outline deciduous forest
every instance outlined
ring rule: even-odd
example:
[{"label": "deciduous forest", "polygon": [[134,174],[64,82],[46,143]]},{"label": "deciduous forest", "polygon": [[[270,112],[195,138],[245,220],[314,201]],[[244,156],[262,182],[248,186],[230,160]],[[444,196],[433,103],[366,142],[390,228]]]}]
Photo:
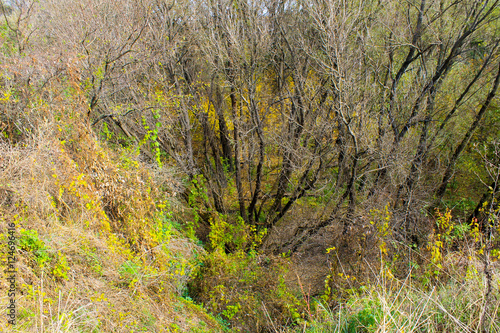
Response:
[{"label": "deciduous forest", "polygon": [[[500,182],[500,0],[207,0],[13,0],[0,2],[0,248],[2,273],[9,267],[8,257],[16,256],[15,297],[10,295],[6,272],[1,281],[2,331],[22,332],[500,332]],[[7,306],[15,298],[16,324],[8,323]],[[15,225],[15,251],[10,247],[8,225]]]}]

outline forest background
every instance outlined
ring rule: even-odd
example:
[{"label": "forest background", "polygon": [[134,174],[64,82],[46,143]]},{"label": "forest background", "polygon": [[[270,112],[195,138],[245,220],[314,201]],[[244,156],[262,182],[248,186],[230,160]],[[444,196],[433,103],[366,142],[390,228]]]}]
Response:
[{"label": "forest background", "polygon": [[[250,331],[254,332],[499,331],[499,241],[500,113],[497,93],[500,80],[500,1],[445,0],[367,1],[217,0],[206,1],[122,0],[15,0],[3,3],[0,31],[0,201],[3,267],[7,257],[7,223],[17,224],[18,331]],[[8,303],[6,291],[0,299]]]}]

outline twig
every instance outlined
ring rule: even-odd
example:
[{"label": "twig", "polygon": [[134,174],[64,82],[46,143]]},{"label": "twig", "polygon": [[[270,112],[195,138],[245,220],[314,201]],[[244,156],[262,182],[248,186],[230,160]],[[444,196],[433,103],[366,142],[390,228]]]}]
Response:
[{"label": "twig", "polygon": [[275,326],[275,325],[267,310],[266,306],[265,306],[264,302],[261,302],[262,304],[263,309],[267,318],[271,324],[273,328],[276,333],[280,333],[279,332]]},{"label": "twig", "polygon": [[[131,113],[135,111],[138,111],[138,109],[131,109],[121,114],[110,113],[112,114],[105,114],[98,117],[92,124],[92,126],[96,125],[98,122],[106,118],[110,117],[114,118],[115,117],[122,117],[126,116]],[[152,107],[148,107],[141,110],[140,111],[142,112],[154,108]]]}]

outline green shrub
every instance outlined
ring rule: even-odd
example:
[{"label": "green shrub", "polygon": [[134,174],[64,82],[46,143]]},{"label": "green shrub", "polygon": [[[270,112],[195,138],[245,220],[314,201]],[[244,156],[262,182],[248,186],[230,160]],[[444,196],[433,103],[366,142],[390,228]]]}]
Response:
[{"label": "green shrub", "polygon": [[46,263],[50,262],[51,259],[48,252],[48,249],[43,240],[40,239],[37,230],[31,230],[21,229],[20,232],[19,245],[22,250],[30,252],[35,256],[35,260],[42,269]]}]

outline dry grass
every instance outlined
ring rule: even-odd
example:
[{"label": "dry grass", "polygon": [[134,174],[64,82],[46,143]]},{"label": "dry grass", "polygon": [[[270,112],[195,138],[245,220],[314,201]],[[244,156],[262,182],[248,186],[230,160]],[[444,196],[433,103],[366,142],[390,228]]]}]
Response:
[{"label": "dry grass", "polygon": [[[168,178],[162,170],[156,175],[139,161],[134,153],[113,151],[100,144],[85,123],[77,97],[59,105],[60,119],[49,119],[33,130],[30,136],[13,141],[8,138],[0,141],[0,188],[2,192],[0,230],[6,230],[7,224],[15,221],[19,243],[17,250],[17,281],[18,332],[68,332],[183,331],[198,327],[204,331],[217,330],[218,324],[200,308],[180,297],[201,248],[182,236],[164,220],[165,214],[170,212],[166,205],[174,194],[169,188]],[[7,304],[6,279],[1,279],[0,304]],[[5,264],[6,252],[6,234],[2,234],[2,272]],[[178,182],[172,176],[171,189],[179,187]],[[7,331],[6,322],[2,320],[0,330]],[[162,186],[164,192],[156,191],[157,186]],[[30,241],[32,246],[23,245]]]},{"label": "dry grass", "polygon": [[[493,291],[486,302],[487,279],[483,271],[483,266],[476,248],[469,247],[461,252],[450,252],[443,260],[442,276],[429,280],[425,278],[423,270],[418,269],[410,270],[406,277],[399,279],[392,274],[386,263],[382,262],[378,265],[378,269],[368,264],[372,272],[372,280],[357,285],[350,289],[336,290],[336,296],[340,297],[331,308],[327,306],[317,298],[311,301],[312,312],[310,319],[294,329],[275,326],[273,332],[477,332],[500,332],[499,316],[500,302],[499,282],[500,272],[498,263],[494,263],[492,268],[493,278]],[[484,313],[484,321],[481,328],[480,319]]]}]

